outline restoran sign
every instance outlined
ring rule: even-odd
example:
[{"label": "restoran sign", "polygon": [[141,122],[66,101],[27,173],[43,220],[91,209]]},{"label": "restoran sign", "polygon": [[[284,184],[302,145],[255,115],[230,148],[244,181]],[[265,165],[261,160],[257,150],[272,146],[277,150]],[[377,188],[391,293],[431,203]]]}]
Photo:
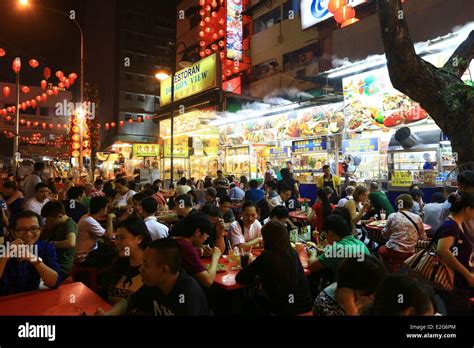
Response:
[{"label": "restoran sign", "polygon": [[[188,67],[177,72],[174,76],[174,100],[177,101],[213,88],[217,87],[217,58],[216,53]],[[171,77],[161,82],[160,93],[160,105],[162,106],[171,103]]]},{"label": "restoran sign", "polygon": [[[308,28],[316,24],[332,17],[333,17],[333,14],[329,12],[328,8],[329,0],[301,0],[300,4],[302,27],[303,30]],[[367,0],[348,0],[347,4],[353,7],[355,7],[363,3],[369,2]]]}]

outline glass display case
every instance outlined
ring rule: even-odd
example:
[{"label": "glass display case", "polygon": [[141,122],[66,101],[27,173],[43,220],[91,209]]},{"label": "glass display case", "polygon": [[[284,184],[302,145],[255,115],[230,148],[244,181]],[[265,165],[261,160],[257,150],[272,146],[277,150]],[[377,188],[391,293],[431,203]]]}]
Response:
[{"label": "glass display case", "polygon": [[207,176],[215,177],[218,169],[218,157],[216,156],[211,157],[205,156],[190,156],[190,165],[191,177],[193,177],[197,180],[199,179],[203,180]]},{"label": "glass display case", "polygon": [[226,148],[225,173],[229,175],[232,174],[238,178],[241,176],[245,176],[250,179],[251,173],[251,165],[250,146],[244,146],[242,147],[230,147]]},{"label": "glass display case", "polygon": [[414,183],[424,185],[433,186],[436,177],[438,173],[438,164],[436,161],[438,152],[436,147],[431,147],[421,150],[413,150],[393,151],[389,152],[389,160],[388,165],[389,173],[389,177],[392,187],[407,187]]}]

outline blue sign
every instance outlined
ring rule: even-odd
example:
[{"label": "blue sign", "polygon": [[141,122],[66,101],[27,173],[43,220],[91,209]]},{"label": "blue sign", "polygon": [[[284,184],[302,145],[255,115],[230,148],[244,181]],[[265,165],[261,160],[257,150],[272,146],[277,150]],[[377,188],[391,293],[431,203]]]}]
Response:
[{"label": "blue sign", "polygon": [[271,147],[273,148],[270,148],[270,158],[274,159],[281,158],[289,158],[290,156],[290,152],[288,147],[279,148],[275,147]]},{"label": "blue sign", "polygon": [[292,152],[297,153],[301,153],[318,151],[322,151],[327,150],[327,142],[322,140],[318,140],[313,139],[309,140],[297,141],[293,142]]},{"label": "blue sign", "polygon": [[379,145],[378,138],[368,138],[366,139],[351,139],[342,141],[342,153],[354,153],[375,152],[379,152]]}]

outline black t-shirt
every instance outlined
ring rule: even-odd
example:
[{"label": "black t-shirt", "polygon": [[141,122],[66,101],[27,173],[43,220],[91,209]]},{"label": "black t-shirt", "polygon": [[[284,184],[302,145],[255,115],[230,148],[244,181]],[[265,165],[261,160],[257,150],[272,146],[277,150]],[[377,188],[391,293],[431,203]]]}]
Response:
[{"label": "black t-shirt", "polygon": [[208,315],[209,311],[207,299],[202,289],[196,280],[188,275],[185,271],[181,269],[179,276],[173,288],[170,293],[166,295],[157,287],[151,287],[145,286],[141,287],[139,291],[132,295],[129,303],[132,307],[131,312],[136,315],[161,316],[187,316]]},{"label": "black t-shirt", "polygon": [[275,314],[284,315],[294,315],[309,312],[312,308],[312,300],[308,281],[304,275],[304,271],[297,253],[293,250],[293,255],[294,265],[296,272],[296,281],[294,285],[289,288],[282,287],[280,281],[271,276],[273,270],[270,264],[271,261],[269,252],[265,251],[259,256],[248,266],[239,272],[236,277],[237,282],[245,284],[251,284],[259,277],[262,281],[263,291],[268,301],[268,310]]},{"label": "black t-shirt", "polygon": [[65,209],[66,215],[73,219],[77,224],[83,215],[87,215],[88,211],[87,207],[80,203],[74,200],[64,200],[63,202]]}]

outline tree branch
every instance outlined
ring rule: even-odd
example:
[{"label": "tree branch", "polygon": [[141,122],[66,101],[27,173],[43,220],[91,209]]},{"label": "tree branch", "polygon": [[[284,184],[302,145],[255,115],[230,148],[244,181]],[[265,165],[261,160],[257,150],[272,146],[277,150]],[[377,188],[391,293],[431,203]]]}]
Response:
[{"label": "tree branch", "polygon": [[471,61],[474,59],[474,31],[471,32],[464,42],[458,46],[458,47],[443,67],[442,69],[454,75],[460,79],[469,66]]}]

